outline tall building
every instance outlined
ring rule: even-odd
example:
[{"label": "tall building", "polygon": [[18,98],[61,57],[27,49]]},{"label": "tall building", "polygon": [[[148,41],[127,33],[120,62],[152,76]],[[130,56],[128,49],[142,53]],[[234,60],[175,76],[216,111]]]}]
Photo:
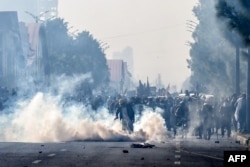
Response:
[{"label": "tall building", "polygon": [[49,75],[49,69],[47,47],[46,42],[45,29],[41,24],[37,23],[24,23],[18,21],[17,12],[9,11],[0,11],[0,87],[5,87],[9,89],[14,88],[21,87],[24,85],[29,85],[29,89],[31,89],[31,84],[26,84],[31,82],[34,86],[34,90],[45,85],[44,84],[48,85]]},{"label": "tall building", "polygon": [[109,59],[111,60],[107,60],[107,64],[109,68],[110,76],[110,86],[114,88],[119,92],[124,92],[122,91],[129,90],[131,87],[131,75],[129,71],[128,70],[127,63],[124,61],[120,59]]},{"label": "tall building", "polygon": [[133,75],[134,70],[133,63],[133,49],[131,47],[127,47],[125,48],[120,52],[114,52],[113,55],[113,59],[120,59],[126,62],[127,62],[128,69]]},{"label": "tall building", "polygon": [[19,70],[18,70],[23,59],[22,54],[21,42],[19,28],[17,14],[16,12],[0,12],[0,86],[8,87],[15,87],[17,82],[17,78]]}]

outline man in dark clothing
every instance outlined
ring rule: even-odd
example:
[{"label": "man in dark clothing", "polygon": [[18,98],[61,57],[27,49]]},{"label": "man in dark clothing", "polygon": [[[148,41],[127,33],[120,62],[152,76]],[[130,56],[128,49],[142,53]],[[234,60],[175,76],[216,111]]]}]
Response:
[{"label": "man in dark clothing", "polygon": [[122,129],[127,132],[130,133],[134,132],[133,131],[133,125],[135,116],[134,111],[132,105],[125,100],[126,99],[120,99],[119,101],[119,105],[116,112],[116,115],[115,119],[119,119],[117,118],[119,117],[122,123]]},{"label": "man in dark clothing", "polygon": [[226,129],[227,131],[227,136],[230,137],[231,133],[231,127],[232,113],[231,109],[232,109],[230,105],[230,101],[227,99],[225,99],[221,107],[220,108],[219,113],[220,111],[221,121],[221,133],[222,137],[224,137],[224,133]]},{"label": "man in dark clothing", "polygon": [[201,129],[202,131],[200,133],[201,136],[203,133],[204,139],[209,140],[210,140],[212,129],[213,117],[214,113],[212,112],[214,112],[213,107],[211,104],[205,102],[203,105],[201,110],[200,111],[201,127],[200,131]]},{"label": "man in dark clothing", "polygon": [[175,122],[174,133],[174,137],[177,133],[177,127],[180,127],[182,132],[182,137],[186,136],[188,128],[189,118],[189,113],[188,104],[187,104],[188,102],[184,100],[182,100],[177,107],[175,113]]},{"label": "man in dark clothing", "polygon": [[171,131],[171,126],[172,128],[171,123],[171,109],[172,109],[174,104],[174,100],[169,92],[167,92],[167,97],[165,101],[166,105],[165,112],[164,111],[164,116],[166,124],[168,131]]},{"label": "man in dark clothing", "polygon": [[179,106],[177,108],[175,113],[177,124],[183,122],[181,121],[185,120],[187,121],[189,118],[189,111],[187,101],[182,100],[179,104]]}]

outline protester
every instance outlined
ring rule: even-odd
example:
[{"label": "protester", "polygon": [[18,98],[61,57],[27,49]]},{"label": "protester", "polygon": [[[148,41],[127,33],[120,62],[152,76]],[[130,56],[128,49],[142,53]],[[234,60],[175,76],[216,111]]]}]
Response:
[{"label": "protester", "polygon": [[221,133],[222,137],[224,137],[225,129],[227,132],[227,136],[230,137],[231,135],[231,127],[232,113],[229,99],[225,99],[221,107],[220,108],[220,109],[219,113],[220,111],[221,125]]},{"label": "protester", "polygon": [[206,99],[206,100],[202,107],[200,115],[201,121],[201,127],[203,128],[199,130],[202,130],[201,134],[203,135],[204,139],[209,140],[210,140],[211,136],[213,120],[213,107],[211,103],[211,101]]},{"label": "protester", "polygon": [[119,99],[119,105],[117,109],[116,114],[115,121],[119,117],[122,123],[122,129],[127,132],[130,133],[132,133],[134,128],[133,127],[133,126],[135,115],[133,108],[130,103],[128,103],[126,99]]},{"label": "protester", "polygon": [[237,131],[241,133],[244,133],[246,129],[246,94],[242,94],[241,97],[239,97],[235,104],[236,109],[234,115],[235,119],[237,122]]}]

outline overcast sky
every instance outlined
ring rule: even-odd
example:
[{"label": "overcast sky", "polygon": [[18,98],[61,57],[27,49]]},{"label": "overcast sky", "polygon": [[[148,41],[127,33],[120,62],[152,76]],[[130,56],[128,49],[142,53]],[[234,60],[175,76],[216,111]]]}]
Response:
[{"label": "overcast sky", "polygon": [[86,30],[90,32],[97,39],[107,44],[110,47],[106,50],[107,58],[112,58],[115,51],[116,52],[121,52],[127,47],[131,47],[133,50],[134,71],[133,75],[135,79],[140,79],[145,83],[147,76],[153,85],[159,73],[164,84],[178,85],[178,90],[185,79],[190,75],[190,71],[187,67],[186,59],[189,58],[189,47],[184,44],[188,41],[192,40],[190,31],[188,33],[186,24],[187,20],[195,20],[192,10],[195,5],[197,4],[198,0],[69,0],[59,0],[59,16],[65,19],[73,29]]},{"label": "overcast sky", "polygon": [[[140,79],[145,82],[148,75],[150,83],[155,84],[158,74],[161,74],[162,80],[165,85],[171,84],[172,85],[176,84],[179,90],[184,80],[190,75],[190,71],[187,67],[186,59],[189,58],[189,48],[185,43],[192,40],[191,33],[187,31],[187,20],[196,20],[192,11],[193,7],[197,4],[198,0],[59,0],[59,17],[63,18],[69,23],[69,27],[73,25],[72,31],[78,30],[80,31],[87,30],[98,40],[102,42],[109,47],[106,51],[107,58],[114,58],[114,55],[125,52],[125,48],[131,48],[128,53],[133,53],[133,75],[136,80]],[[0,10],[14,10],[19,9],[18,17],[22,19],[27,18],[33,21],[31,17],[23,11],[29,10],[28,5],[32,6],[34,0],[25,0],[26,4],[20,2],[23,0],[4,1],[0,0]]]}]

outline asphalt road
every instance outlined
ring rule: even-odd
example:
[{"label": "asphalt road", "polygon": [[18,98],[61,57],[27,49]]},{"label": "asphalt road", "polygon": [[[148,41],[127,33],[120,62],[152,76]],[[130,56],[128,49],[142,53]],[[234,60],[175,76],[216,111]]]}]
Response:
[{"label": "asphalt road", "polygon": [[83,166],[92,167],[98,167],[102,166],[107,167],[121,167],[125,166],[138,167],[156,167],[177,166],[196,167],[194,166],[203,167],[209,167],[213,166],[218,167],[223,167],[223,161],[224,151],[235,150],[239,151],[249,149],[242,145],[241,145],[231,138],[219,138],[219,141],[214,135],[210,141],[198,139],[194,137],[189,137],[186,139],[177,138],[159,142],[150,142],[156,147],[150,148],[131,148],[131,144],[140,144],[140,142],[124,142],[86,141],[78,141],[55,143],[14,143],[4,142],[0,143],[0,167],[85,167]]}]

